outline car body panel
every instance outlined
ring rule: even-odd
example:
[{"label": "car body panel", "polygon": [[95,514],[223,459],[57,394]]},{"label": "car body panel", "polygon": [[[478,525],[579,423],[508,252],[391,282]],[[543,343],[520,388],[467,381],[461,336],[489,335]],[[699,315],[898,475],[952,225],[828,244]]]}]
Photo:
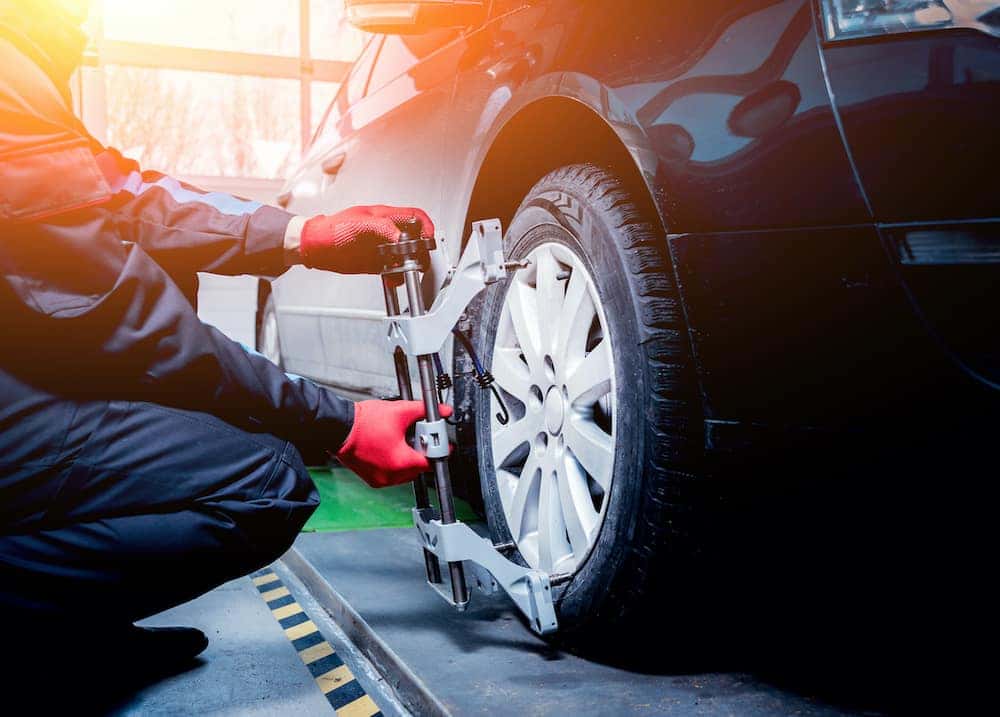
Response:
[{"label": "car body panel", "polygon": [[[611,127],[632,156],[671,231],[734,231],[752,228],[860,223],[871,220],[840,138],[824,80],[809,1],[743,3],[744,11],[731,15],[732,24],[718,27],[719,3],[673,3],[689,6],[690,24],[668,27],[643,20],[665,14],[660,2],[630,2],[636,17],[630,22],[620,19],[621,12],[602,3],[579,3],[567,1],[530,4],[498,18],[475,32],[489,37],[469,45],[503,48],[509,55],[473,61],[460,75],[449,127],[451,165],[444,172],[469,193],[493,141],[520,112],[539,100],[559,97],[583,102]],[[761,97],[765,103],[778,82],[797,97],[792,115],[761,119],[753,129],[758,137],[737,136],[729,125],[733,109]],[[680,66],[667,66],[657,54],[663,45],[689,32],[714,38]],[[529,57],[524,73],[489,81],[491,68],[520,62]],[[468,201],[444,207],[448,227],[460,227]],[[627,62],[627,68],[592,59],[605,57]],[[502,42],[516,32],[518,42]],[[729,58],[735,44],[743,49]],[[564,21],[553,26],[551,16]]]},{"label": "car body panel", "polygon": [[948,29],[884,37],[874,41],[825,43],[823,51],[830,83],[848,147],[866,191],[885,244],[918,314],[952,359],[968,373],[993,389],[1000,385],[1000,317],[993,309],[1000,301],[1000,254],[996,249],[1000,235],[1000,203],[994,176],[1000,160],[1000,143],[995,139],[1000,111],[1000,39],[977,29]]},{"label": "car body panel", "polygon": [[[520,82],[490,82],[472,68],[460,77],[451,127],[464,123],[475,131],[451,131],[460,164],[458,185],[472,188],[487,152],[506,125],[537,101],[559,97],[584,103],[612,129],[633,158],[668,228],[700,232],[700,246],[729,247],[727,232],[756,227],[850,225],[871,220],[843,147],[825,84],[808,2],[758,3],[758,11],[734,16],[733,24],[719,29],[711,25],[718,7],[691,14],[706,24],[699,32],[717,38],[682,67],[664,67],[655,54],[665,38],[661,28],[641,22],[614,27],[607,9],[590,4],[556,3],[560,18],[574,18],[578,26],[614,29],[595,34],[586,56],[621,58],[620,48],[628,43],[637,56],[626,71],[594,63],[588,70],[600,76],[561,68],[580,65],[555,50],[547,65],[537,49],[551,28],[540,26],[532,38],[529,22],[520,21],[517,53],[529,54],[534,62]],[[769,396],[737,395],[734,386],[747,375],[717,370],[732,352],[752,357],[762,345],[786,345],[785,335],[799,327],[759,321],[757,337],[740,330],[720,344],[718,330],[730,320],[716,309],[739,305],[744,287],[733,284],[727,252],[707,250],[685,266],[698,269],[700,284],[682,284],[697,353],[716,364],[701,373],[708,415],[763,418],[768,415],[792,419],[787,411],[768,412]],[[766,117],[758,137],[737,137],[729,126],[733,108],[780,82],[792,88],[798,101],[780,124]],[[799,253],[782,251],[778,243],[743,241],[737,269],[766,282],[757,267],[796,274]],[[766,301],[764,316],[794,314],[802,295],[767,290],[757,295]],[[769,376],[772,394],[796,395],[798,377],[780,371]],[[835,291],[821,293],[829,314],[836,313],[838,304],[854,305],[853,296],[839,296],[845,285],[834,281]],[[875,233],[863,232],[867,259],[888,270]],[[837,231],[799,233],[797,246],[838,241]],[[690,158],[673,153],[678,132],[695,138]],[[845,247],[854,245],[860,233],[850,228],[839,239]],[[738,58],[717,57],[718,48],[728,53],[734,43],[744,47]],[[512,26],[515,16],[541,12],[536,6],[501,19]],[[451,222],[462,221],[465,202],[452,209]],[[850,265],[827,267],[835,276],[845,275]],[[707,154],[697,147],[699,140],[716,148]],[[634,3],[655,14],[657,4]],[[503,36],[502,26],[482,30]],[[746,63],[763,71],[744,73]],[[596,11],[608,14],[602,21],[592,16]],[[696,240],[693,232],[677,245]],[[550,43],[558,45],[561,29]]]},{"label": "car body panel", "polygon": [[[411,149],[439,142],[451,97],[452,79],[441,67],[451,63],[448,54],[452,39],[451,32],[431,43],[421,37],[421,55],[409,53],[410,66],[397,73],[382,73],[376,60],[362,97],[328,119],[327,136],[319,137],[304,166],[291,185],[293,199],[288,208],[301,214],[333,213],[357,204],[384,204],[434,206],[440,202],[441,180],[440,163],[427,161],[423,153]],[[310,376],[355,391],[388,396],[396,387],[391,358],[384,348],[384,334],[381,319],[385,306],[379,277],[337,275],[299,270],[287,279],[283,277],[275,289],[283,343],[286,327],[304,320],[295,317],[313,314],[318,330],[305,344],[290,347],[289,352],[323,354],[322,367],[315,361],[304,362]],[[390,50],[398,52],[405,63],[409,39],[387,36],[378,48],[378,57]],[[322,166],[330,158],[339,158],[339,170],[332,174]],[[368,147],[369,137],[376,137],[387,151]],[[303,303],[289,305],[291,290]],[[307,338],[296,331],[290,340],[298,342]],[[392,181],[394,173],[410,181]]]},{"label": "car body panel", "polygon": [[996,142],[997,120],[1000,115],[1000,39],[977,30],[953,29],[891,36],[868,42],[827,43],[823,51],[831,86],[850,151],[870,201],[875,219],[882,223],[957,220],[997,217],[996,167],[1000,161],[1000,142]]},{"label": "car body panel", "polygon": [[699,371],[706,390],[706,419],[778,426],[843,427],[887,419],[915,392],[928,391],[928,383],[947,373],[945,361],[915,315],[871,225],[670,236],[669,243],[683,294]]},{"label": "car body panel", "polygon": [[[709,232],[858,223],[869,219],[838,133],[824,81],[809,2],[802,0],[779,2],[691,2],[671,3],[670,11],[686,22],[655,23],[656,14],[665,14],[661,3],[634,3],[642,10],[610,31],[593,31],[595,48],[589,48],[581,70],[599,80],[609,94],[609,106],[621,108],[615,114],[636,121],[659,161],[653,190],[670,231]],[[691,48],[664,61],[664,47]],[[589,22],[592,27],[608,26],[611,16]],[[628,49],[633,59],[622,68],[618,59]]]},{"label": "car body panel", "polygon": [[[886,406],[881,387],[912,387],[941,374],[941,353],[884,246],[875,218],[905,216],[906,201],[880,186],[879,157],[860,158],[846,147],[874,145],[870,118],[849,114],[869,106],[870,90],[845,91],[837,113],[828,86],[870,88],[879,80],[874,68],[822,44],[812,0],[630,2],[626,13],[620,5],[566,0],[495,1],[491,16],[480,26],[450,38],[413,69],[343,111],[337,145],[326,149],[319,140],[292,184],[314,182],[319,189],[309,201],[295,193],[294,212],[333,211],[353,203],[396,203],[422,206],[435,218],[446,242],[424,284],[429,297],[442,280],[448,260],[456,261],[469,220],[469,207],[491,152],[519,118],[541,107],[585,106],[616,135],[641,177],[669,235],[709,420],[751,424],[841,425],[852,416],[875,416]],[[331,384],[385,395],[395,384],[375,318],[383,306],[377,279],[327,276],[322,290],[310,275],[316,317],[311,344],[317,357],[316,335],[322,335],[323,367],[317,374]],[[984,93],[993,87],[996,46],[966,39],[959,44],[989,59],[974,78]],[[961,216],[997,207],[985,187],[971,186]],[[323,180],[318,165],[335,149],[348,155],[335,181]],[[885,81],[878,107],[909,91],[904,73],[902,90]],[[510,166],[531,160],[512,151]],[[849,78],[860,66],[868,76],[862,81]],[[948,171],[960,171],[962,159],[954,157]],[[587,161],[587,147],[578,147],[577,161]],[[282,334],[294,320],[283,312]],[[295,338],[307,341],[304,323]],[[899,145],[888,158],[906,155]],[[301,271],[280,281],[299,281]],[[563,140],[572,146],[572,126]]]}]

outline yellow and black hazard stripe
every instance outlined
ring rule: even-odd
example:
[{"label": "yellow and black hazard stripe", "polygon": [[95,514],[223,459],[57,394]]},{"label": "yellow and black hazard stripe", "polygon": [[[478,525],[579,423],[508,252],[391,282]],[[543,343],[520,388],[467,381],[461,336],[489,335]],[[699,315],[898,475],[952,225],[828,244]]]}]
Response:
[{"label": "yellow and black hazard stripe", "polygon": [[381,717],[382,713],[354,676],[348,666],[343,662],[278,577],[269,567],[251,575],[252,581],[307,668],[339,717]]}]

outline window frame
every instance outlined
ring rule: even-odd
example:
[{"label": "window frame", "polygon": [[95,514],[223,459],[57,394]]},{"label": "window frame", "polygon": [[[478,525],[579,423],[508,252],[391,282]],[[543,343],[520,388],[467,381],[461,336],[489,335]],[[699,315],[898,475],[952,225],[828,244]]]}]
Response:
[{"label": "window frame", "polygon": [[380,34],[373,36],[343,81],[341,86],[346,93],[349,86],[355,70],[358,66],[363,66],[363,61],[367,59],[365,53],[371,48],[372,55],[371,62],[368,66],[367,74],[363,81],[363,86],[361,89],[360,95],[355,102],[359,102],[368,96],[371,77],[381,55],[386,39],[385,35]]},{"label": "window frame", "polygon": [[[456,31],[454,36],[436,46],[433,50],[418,58],[411,64],[385,80],[381,85],[372,87],[371,82],[379,63],[382,59],[382,53],[390,40],[403,37],[399,36],[382,35],[383,40],[369,74],[364,96],[368,95],[369,91],[377,91],[388,86],[403,76],[411,69],[429,60],[463,38],[470,32],[474,32],[480,25],[467,31]],[[399,40],[405,43],[404,39]]]},{"label": "window frame", "polygon": [[[343,90],[354,63],[346,61],[313,59],[311,55],[311,27],[310,0],[298,0],[299,56],[191,48],[180,46],[130,42],[104,38],[102,17],[103,3],[95,3],[92,13],[92,33],[82,66],[75,81],[75,109],[84,118],[93,134],[102,141],[107,140],[107,106],[104,88],[104,67],[108,65],[154,69],[166,69],[279,79],[298,80],[300,84],[299,126],[300,130],[300,151],[304,153],[314,140],[314,134],[326,119],[326,112],[314,129],[312,119],[312,82],[330,82],[339,84],[334,103]],[[364,44],[365,51],[373,41],[383,36],[373,35]]]},{"label": "window frame", "polygon": [[[368,67],[368,75],[364,80],[364,84],[358,101],[364,99],[367,95],[370,78],[385,38],[385,35],[372,35],[366,41],[358,57],[351,66],[338,87],[336,94],[323,113],[321,118],[314,130],[308,144],[304,149],[305,153],[317,142],[327,125],[334,107],[341,101],[342,95],[348,91],[348,87],[358,68],[363,66],[366,56],[370,51],[374,56]],[[348,112],[351,105],[347,105]]]}]

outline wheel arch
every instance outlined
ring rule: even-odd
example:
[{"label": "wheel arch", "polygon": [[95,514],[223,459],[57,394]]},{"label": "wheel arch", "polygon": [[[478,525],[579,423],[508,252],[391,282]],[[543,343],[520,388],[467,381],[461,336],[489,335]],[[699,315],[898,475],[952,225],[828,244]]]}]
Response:
[{"label": "wheel arch", "polygon": [[493,133],[493,137],[482,157],[468,203],[462,235],[467,238],[473,220],[497,216],[506,228],[529,189],[549,172],[568,164],[591,163],[606,168],[621,179],[629,193],[643,204],[650,218],[655,217],[665,230],[667,224],[656,198],[656,160],[645,133],[608,88],[590,77],[566,72],[559,81],[555,93],[522,100],[514,110],[510,102]]}]

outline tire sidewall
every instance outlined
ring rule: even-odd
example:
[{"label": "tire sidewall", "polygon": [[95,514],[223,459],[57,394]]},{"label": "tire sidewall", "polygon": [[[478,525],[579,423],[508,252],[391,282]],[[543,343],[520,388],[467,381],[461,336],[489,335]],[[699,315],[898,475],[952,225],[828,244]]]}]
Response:
[{"label": "tire sidewall", "polygon": [[[505,250],[511,259],[522,259],[540,244],[556,242],[572,250],[586,267],[603,306],[604,317],[613,352],[616,384],[614,479],[599,534],[587,558],[570,581],[556,588],[555,595],[564,629],[578,628],[609,608],[604,603],[626,558],[626,547],[636,527],[642,493],[645,436],[643,414],[648,381],[641,347],[637,312],[627,278],[627,263],[609,216],[591,204],[567,181],[555,181],[536,185],[519,210],[505,235]],[[490,441],[491,423],[490,401],[477,398],[475,411],[480,475],[488,520],[493,538],[501,543],[511,541],[497,488]],[[484,304],[484,330],[479,332],[480,351],[491,368],[495,334],[510,281],[506,281],[488,290]],[[518,553],[515,559],[525,564]]]}]

